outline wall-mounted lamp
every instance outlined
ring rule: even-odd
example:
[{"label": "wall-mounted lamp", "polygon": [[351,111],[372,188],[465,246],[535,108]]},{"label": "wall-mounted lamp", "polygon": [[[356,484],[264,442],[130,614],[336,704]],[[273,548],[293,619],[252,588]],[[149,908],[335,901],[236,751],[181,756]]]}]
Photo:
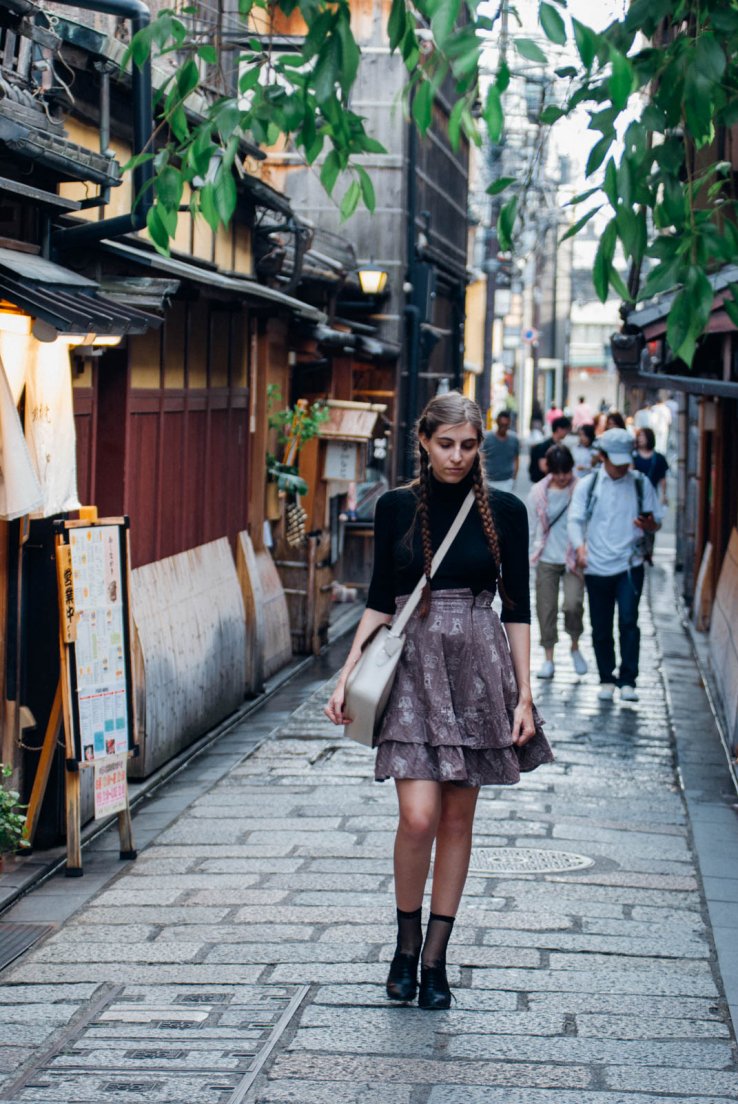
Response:
[{"label": "wall-mounted lamp", "polygon": [[361,290],[364,295],[375,296],[382,294],[387,283],[388,275],[385,270],[375,267],[368,267],[358,270],[358,277]]}]

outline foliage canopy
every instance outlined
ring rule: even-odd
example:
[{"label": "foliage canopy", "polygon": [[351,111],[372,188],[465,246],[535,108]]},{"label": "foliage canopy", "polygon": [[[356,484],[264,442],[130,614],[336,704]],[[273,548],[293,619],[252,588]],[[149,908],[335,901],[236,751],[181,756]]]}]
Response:
[{"label": "foliage canopy", "polygon": [[[714,301],[709,272],[738,258],[734,172],[725,154],[727,129],[738,124],[738,0],[633,0],[626,16],[600,32],[569,16],[565,0],[539,3],[536,39],[512,33],[499,50],[501,27],[520,26],[514,5],[504,0],[493,14],[473,0],[392,0],[386,30],[391,50],[400,54],[407,73],[405,109],[423,135],[432,125],[434,100],[442,86],[454,89],[448,132],[455,147],[465,137],[475,144],[504,142],[505,96],[513,73],[523,68],[550,75],[552,99],[540,119],[545,127],[582,110],[596,139],[585,168],[593,186],[571,202],[588,206],[565,236],[578,232],[598,209],[610,213],[593,265],[595,290],[604,302],[611,289],[629,303],[678,287],[669,312],[668,341],[674,353],[690,364]],[[164,11],[134,38],[128,52],[137,65],[149,54],[175,54],[180,63],[160,93],[156,148],[139,156],[155,159],[155,201],[147,220],[155,246],[168,251],[186,189],[192,214],[201,214],[213,229],[230,221],[236,208],[240,145],[245,136],[261,146],[286,138],[301,150],[308,164],[320,163],[320,179],[329,194],[344,180],[339,211],[348,219],[362,201],[370,211],[376,203],[372,181],[361,161],[362,155],[385,152],[350,105],[362,53],[352,33],[349,0],[239,0],[242,31],[239,48],[225,55],[197,29],[198,7]],[[187,110],[188,97],[204,82],[203,72],[229,57],[232,91],[211,98],[205,114],[196,118]],[[518,196],[501,204],[497,230],[503,250],[513,245]],[[288,44],[276,31],[298,13],[308,31]],[[627,284],[613,261],[619,243],[631,267]],[[496,48],[498,61],[492,77],[483,76],[483,57]],[[516,181],[507,178],[492,185],[490,193],[514,192]],[[724,306],[738,325],[738,293]],[[652,265],[641,287],[640,275],[645,257]]]}]

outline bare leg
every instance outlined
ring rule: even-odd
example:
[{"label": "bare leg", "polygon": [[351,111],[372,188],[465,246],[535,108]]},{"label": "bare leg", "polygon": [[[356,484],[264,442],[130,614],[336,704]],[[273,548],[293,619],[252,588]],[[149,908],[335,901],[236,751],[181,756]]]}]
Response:
[{"label": "bare leg", "polygon": [[397,907],[405,912],[417,909],[422,903],[430,862],[433,841],[437,833],[442,807],[442,785],[436,782],[421,780],[396,780],[399,809],[399,821],[396,834],[394,854],[395,890]]},{"label": "bare leg", "polygon": [[451,917],[456,915],[466,879],[471,851],[473,822],[479,789],[475,787],[461,787],[445,782],[442,787],[441,812],[437,830],[431,905],[431,912]]}]

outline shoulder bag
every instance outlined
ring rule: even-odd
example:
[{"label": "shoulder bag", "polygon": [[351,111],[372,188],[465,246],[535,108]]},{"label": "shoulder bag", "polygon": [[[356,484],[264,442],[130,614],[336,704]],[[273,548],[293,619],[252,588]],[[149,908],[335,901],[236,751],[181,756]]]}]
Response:
[{"label": "shoulder bag", "polygon": [[[361,655],[348,677],[345,689],[344,712],[353,719],[343,727],[345,736],[367,746],[373,746],[374,737],[388,701],[405,641],[404,629],[420,600],[426,582],[423,575],[391,626],[381,624],[364,644]],[[474,491],[470,490],[444,539],[432,559],[431,577],[435,574],[474,503]]]}]

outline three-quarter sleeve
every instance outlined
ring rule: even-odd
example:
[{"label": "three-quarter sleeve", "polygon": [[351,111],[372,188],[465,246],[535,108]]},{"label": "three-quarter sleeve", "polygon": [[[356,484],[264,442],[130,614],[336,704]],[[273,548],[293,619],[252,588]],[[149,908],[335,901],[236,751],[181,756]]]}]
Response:
[{"label": "three-quarter sleeve", "polygon": [[367,608],[385,614],[395,614],[393,543],[393,521],[392,492],[387,492],[380,497],[376,504],[374,522],[374,548],[373,571],[367,597]]},{"label": "three-quarter sleeve", "polygon": [[525,503],[508,495],[504,519],[499,527],[501,548],[501,575],[506,594],[512,605],[502,604],[501,622],[530,624],[531,616],[529,576],[529,538],[528,515]]}]

